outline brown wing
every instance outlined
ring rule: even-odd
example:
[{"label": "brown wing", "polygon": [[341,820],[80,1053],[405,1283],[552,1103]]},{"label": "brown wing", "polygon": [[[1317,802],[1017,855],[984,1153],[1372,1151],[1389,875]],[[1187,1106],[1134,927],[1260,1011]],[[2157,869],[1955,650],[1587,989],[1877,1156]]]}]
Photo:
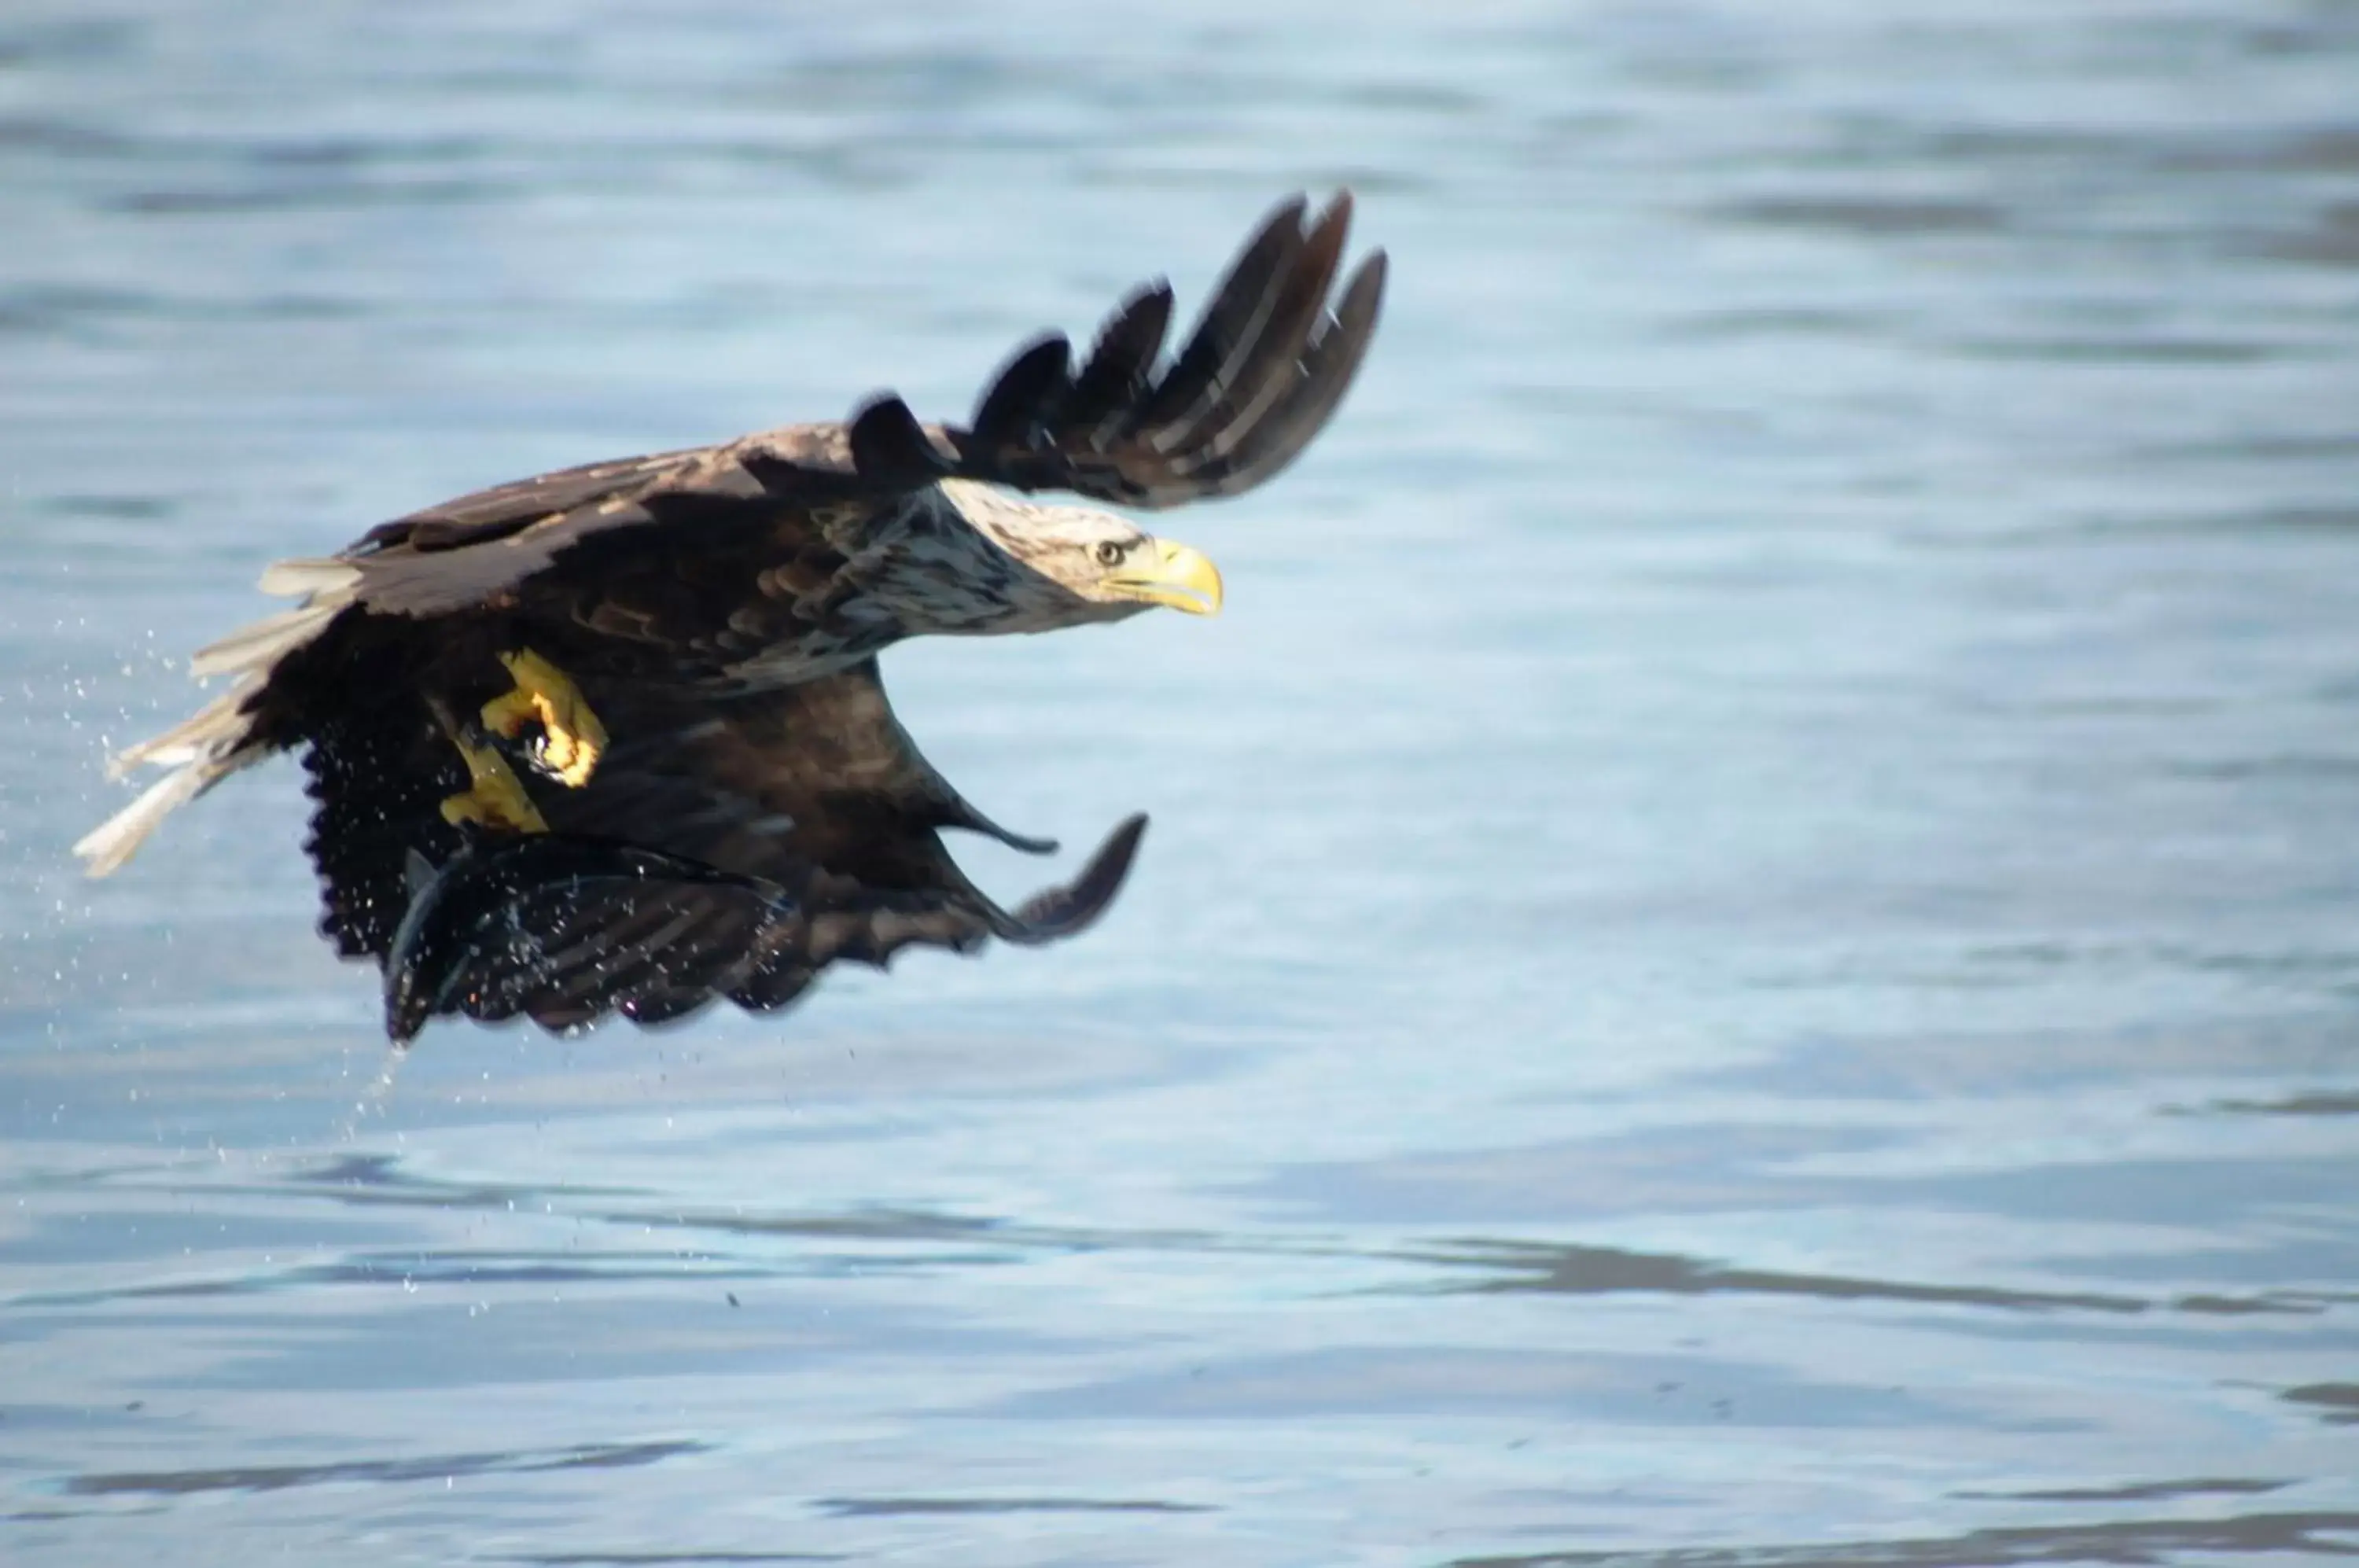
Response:
[{"label": "brown wing", "polygon": [[1242,492],[1271,477],[1301,452],[1339,405],[1364,354],[1379,313],[1386,261],[1380,250],[1363,260],[1330,309],[1348,235],[1353,201],[1344,191],[1314,217],[1299,195],[1280,204],[1245,244],[1179,354],[1164,358],[1174,296],[1161,280],[1136,290],[1111,316],[1080,365],[1062,334],[1048,334],[1019,351],[994,378],[968,426],[922,426],[897,395],[880,394],[847,422],[784,427],[723,444],[566,469],[450,501],[375,528],[344,553],[363,568],[354,597],[372,612],[419,616],[489,604],[569,554],[601,540],[600,571],[645,567],[657,532],[688,528],[699,550],[778,540],[787,550],[844,547],[877,515],[942,477],[967,477],[1032,491],[1060,490],[1149,509]]},{"label": "brown wing", "polygon": [[[552,832],[549,835],[471,837],[441,822],[438,801],[464,786],[464,774],[429,715],[391,707],[322,734],[308,758],[318,806],[310,846],[323,883],[323,929],[347,955],[376,957],[387,971],[388,1029],[403,1039],[438,1011],[492,1018],[525,1014],[551,1028],[573,1027],[615,1010],[647,1023],[681,1015],[720,995],[756,1009],[788,1003],[833,961],[881,964],[911,943],[969,950],[990,938],[1034,944],[1077,933],[1102,914],[1120,889],[1145,824],[1140,817],[1118,826],[1076,881],[1007,912],[973,886],[945,850],[940,830],[962,826],[1043,854],[1055,845],[1014,835],[984,819],[929,765],[897,723],[872,661],[839,675],[766,694],[715,702],[687,693],[592,685],[585,690],[615,739],[586,788],[571,790],[516,765]],[[420,878],[412,853],[440,870]]]},{"label": "brown wing", "polygon": [[852,441],[863,474],[974,478],[1029,490],[1063,490],[1151,510],[1244,492],[1267,480],[1297,458],[1339,406],[1364,357],[1380,310],[1387,259],[1380,249],[1362,260],[1331,309],[1353,206],[1345,191],[1314,217],[1299,194],[1277,206],[1234,262],[1182,349],[1167,363],[1161,354],[1174,301],[1169,284],[1158,280],[1134,292],[1105,322],[1088,357],[1077,366],[1066,337],[1049,332],[1016,354],[994,379],[968,426],[924,430],[899,398],[888,394],[871,402],[853,421]]},{"label": "brown wing", "polygon": [[1012,915],[947,889],[893,890],[852,887],[824,877],[797,889],[630,844],[558,833],[473,842],[445,866],[422,874],[385,967],[387,1034],[405,1042],[435,1015],[462,1013],[489,1022],[523,1015],[553,1030],[582,1027],[613,1011],[648,1026],[687,1016],[723,996],[752,1010],[769,1010],[794,1001],[831,962],[859,962],[882,967],[901,948],[921,943],[970,952],[992,936],[1038,944],[1077,932],[1102,912],[1121,885],[1145,824],[1136,816],[1117,829],[1075,884],[1046,893]]},{"label": "brown wing", "polygon": [[466,496],[378,526],[343,553],[361,569],[353,598],[375,614],[425,616],[491,604],[569,555],[580,565],[607,569],[657,568],[669,554],[723,555],[734,548],[790,559],[799,547],[831,550],[830,535],[850,539],[877,510],[901,500],[904,489],[864,483],[852,465],[846,430],[838,424],[784,428],[729,443],[558,471]]}]

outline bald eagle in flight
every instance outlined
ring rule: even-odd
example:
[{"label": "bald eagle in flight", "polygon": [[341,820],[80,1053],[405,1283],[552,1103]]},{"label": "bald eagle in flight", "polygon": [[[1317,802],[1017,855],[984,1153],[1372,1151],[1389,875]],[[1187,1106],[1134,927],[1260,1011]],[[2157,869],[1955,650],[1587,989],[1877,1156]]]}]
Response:
[{"label": "bald eagle in flight", "polygon": [[1078,365],[1064,336],[1046,334],[1007,361],[965,426],[924,426],[897,395],[876,396],[846,422],[784,426],[722,444],[565,469],[464,496],[377,526],[335,557],[276,563],[260,586],[302,602],[199,652],[193,669],[235,683],[183,724],[118,755],[113,771],[157,764],[164,778],[75,846],[94,876],[117,869],[166,815],[234,772],[283,750],[301,750],[315,808],[308,846],[323,890],[322,931],[344,956],[381,965],[388,1036],[405,1043],[435,1016],[531,1019],[564,1030],[615,1012],[645,1024],[679,1018],[722,996],[751,1010],[783,1007],[838,960],[881,965],[904,946],[1048,942],[1081,931],[1106,909],[1126,877],[1146,818],[1118,825],[1073,881],[1006,910],[962,875],[939,831],[968,829],[1036,854],[1056,848],[990,822],[930,767],[893,715],[875,665],[879,650],[908,636],[1029,633],[1123,619],[1156,604],[1205,615],[1220,608],[1223,583],[1208,559],[1106,510],[1023,499],[1049,490],[1151,511],[1252,489],[1296,458],[1335,410],[1363,358],[1378,315],[1386,259],[1373,251],[1335,294],[1352,210],[1348,191],[1314,214],[1299,196],[1281,204],[1246,243],[1182,348],[1164,354],[1174,295],[1160,280],[1129,295]]}]

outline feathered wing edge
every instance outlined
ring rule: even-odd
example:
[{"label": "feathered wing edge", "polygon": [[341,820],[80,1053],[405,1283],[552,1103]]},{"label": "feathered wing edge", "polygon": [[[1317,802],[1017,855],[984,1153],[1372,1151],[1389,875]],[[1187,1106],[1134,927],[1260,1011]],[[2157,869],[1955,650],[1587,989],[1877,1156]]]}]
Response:
[{"label": "feathered wing edge", "polygon": [[294,561],[277,563],[265,572],[259,584],[266,593],[304,595],[303,604],[250,625],[199,651],[190,661],[193,674],[234,676],[233,685],[182,723],[108,759],[108,776],[120,779],[144,764],[171,770],[72,846],[92,877],[105,877],[125,864],[169,812],[196,799],[225,778],[265,758],[275,748],[255,736],[253,707],[280,659],[312,642],[353,602],[361,573],[353,564],[339,561]]},{"label": "feathered wing edge", "polygon": [[1358,371],[1380,313],[1387,265],[1383,250],[1369,253],[1329,306],[1349,234],[1353,197],[1343,191],[1315,217],[1299,194],[1277,206],[1235,258],[1185,344],[1168,363],[1161,355],[1174,302],[1169,284],[1158,280],[1134,292],[1110,317],[1078,369],[1068,339],[1051,332],[1017,352],[991,382],[969,426],[928,430],[897,395],[882,395],[863,407],[849,426],[850,458],[863,479],[897,485],[962,476],[1031,490],[1060,489],[1151,510],[1244,492],[1269,479],[1297,458],[1336,410]]},{"label": "feathered wing edge", "polygon": [[558,834],[473,843],[440,868],[412,858],[410,903],[385,959],[385,1020],[389,1039],[406,1044],[435,1016],[462,1013],[489,1022],[523,1015],[553,1030],[575,1028],[616,1011],[645,1026],[682,1018],[722,997],[761,1011],[790,1003],[832,962],[885,964],[903,947],[923,943],[967,952],[988,937],[1034,946],[1076,935],[1106,911],[1126,877],[1147,822],[1136,815],[1116,827],[1073,883],[1047,890],[1010,914],[966,884],[922,893],[861,890],[799,898],[781,885],[636,845]]}]

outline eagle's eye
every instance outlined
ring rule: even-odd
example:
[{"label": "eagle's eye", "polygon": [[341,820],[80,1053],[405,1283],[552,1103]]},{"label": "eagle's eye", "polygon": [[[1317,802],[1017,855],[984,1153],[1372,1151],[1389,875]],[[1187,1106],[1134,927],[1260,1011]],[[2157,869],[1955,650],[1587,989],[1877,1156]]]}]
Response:
[{"label": "eagle's eye", "polygon": [[1098,543],[1093,550],[1094,558],[1100,565],[1110,568],[1120,564],[1126,553],[1126,547],[1121,543],[1111,540],[1104,540]]}]

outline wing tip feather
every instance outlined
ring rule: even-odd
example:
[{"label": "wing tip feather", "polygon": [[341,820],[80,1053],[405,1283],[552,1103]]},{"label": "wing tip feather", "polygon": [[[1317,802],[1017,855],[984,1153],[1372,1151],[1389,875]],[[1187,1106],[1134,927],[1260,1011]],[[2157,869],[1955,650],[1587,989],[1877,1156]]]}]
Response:
[{"label": "wing tip feather", "polygon": [[1077,373],[1068,354],[1052,367],[1042,363],[1043,338],[1019,350],[987,387],[972,428],[951,431],[960,475],[1030,489],[1063,489],[1153,510],[1249,489],[1280,471],[1319,433],[1354,376],[1380,312],[1389,258],[1380,246],[1364,254],[1335,293],[1357,205],[1348,184],[1315,208],[1307,192],[1291,192],[1271,206],[1232,259],[1177,354],[1157,366],[1174,295],[1160,278],[1133,288],[1107,319]]}]

